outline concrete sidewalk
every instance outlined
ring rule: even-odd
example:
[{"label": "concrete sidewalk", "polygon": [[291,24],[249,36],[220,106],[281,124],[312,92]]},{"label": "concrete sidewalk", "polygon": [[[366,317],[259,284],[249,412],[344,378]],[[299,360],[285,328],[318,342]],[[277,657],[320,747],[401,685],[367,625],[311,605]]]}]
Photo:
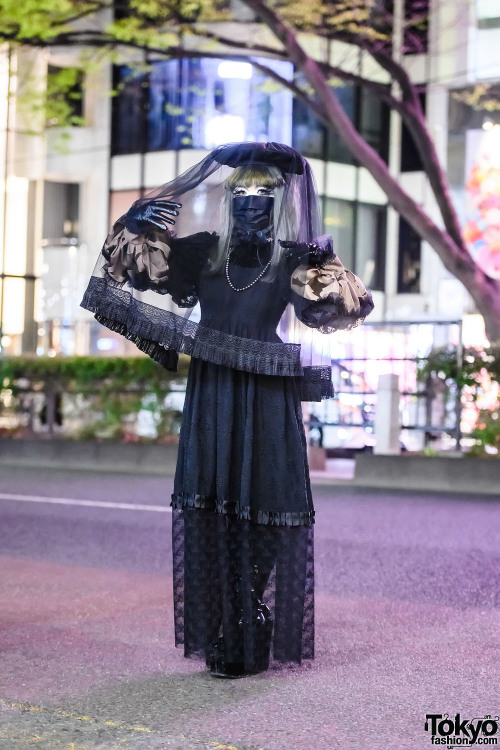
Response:
[{"label": "concrete sidewalk", "polygon": [[[500,499],[500,458],[472,458],[465,456],[448,456],[430,457],[408,454],[393,456],[382,456],[369,453],[358,453],[355,459],[328,459],[324,471],[311,470],[311,483],[332,486],[345,485],[384,489],[410,489],[473,495],[485,495]],[[174,476],[177,454],[177,444],[120,443],[111,441],[80,441],[64,439],[47,440],[11,439],[0,439],[0,466],[48,467],[94,471],[119,472],[125,471],[150,476]]]}]

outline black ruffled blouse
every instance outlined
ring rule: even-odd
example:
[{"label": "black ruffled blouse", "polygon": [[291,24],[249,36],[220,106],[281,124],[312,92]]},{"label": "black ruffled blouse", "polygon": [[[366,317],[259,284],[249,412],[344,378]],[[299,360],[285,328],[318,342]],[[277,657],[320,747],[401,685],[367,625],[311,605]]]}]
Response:
[{"label": "black ruffled blouse", "polygon": [[[251,372],[303,377],[303,400],[319,400],[333,395],[329,367],[303,367],[300,343],[283,340],[277,332],[288,304],[292,304],[296,317],[306,326],[326,333],[355,326],[374,308],[370,293],[352,272],[346,271],[336,256],[329,236],[318,238],[314,247],[289,242],[274,280],[265,282],[266,274],[252,285],[270,259],[270,245],[265,238],[239,236],[230,256],[228,272],[232,287],[224,272],[212,273],[209,258],[219,238],[215,233],[202,232],[181,238],[170,237],[166,233],[152,229],[145,235],[133,235],[118,221],[103,244],[101,266],[91,279],[81,305],[95,313],[95,318],[108,327],[121,333],[168,369],[176,369],[177,353],[183,352],[213,363]],[[156,305],[147,302],[137,292],[153,291],[162,296],[169,295],[174,304]],[[201,318],[198,324],[190,321],[183,311],[193,307],[200,302]]]}]

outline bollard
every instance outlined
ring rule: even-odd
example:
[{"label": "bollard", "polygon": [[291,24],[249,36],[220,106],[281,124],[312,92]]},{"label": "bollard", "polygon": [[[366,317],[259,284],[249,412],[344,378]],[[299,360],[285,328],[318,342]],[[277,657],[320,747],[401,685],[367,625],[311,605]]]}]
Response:
[{"label": "bollard", "polygon": [[395,374],[388,374],[379,376],[376,411],[375,418],[375,430],[376,444],[374,447],[374,453],[381,455],[393,455],[401,453],[400,440],[399,399],[399,377]]}]

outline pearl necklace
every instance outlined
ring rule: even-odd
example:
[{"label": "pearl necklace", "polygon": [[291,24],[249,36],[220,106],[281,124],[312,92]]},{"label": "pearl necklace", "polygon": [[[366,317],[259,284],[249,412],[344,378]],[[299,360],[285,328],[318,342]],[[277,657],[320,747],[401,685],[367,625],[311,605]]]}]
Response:
[{"label": "pearl necklace", "polygon": [[225,266],[225,274],[229,285],[234,291],[239,292],[245,291],[257,283],[262,277],[268,269],[271,264],[272,257],[268,262],[263,268],[257,277],[249,284],[243,287],[239,288],[235,287],[231,281],[229,275],[229,269],[230,255],[232,251],[232,247],[228,253]]}]

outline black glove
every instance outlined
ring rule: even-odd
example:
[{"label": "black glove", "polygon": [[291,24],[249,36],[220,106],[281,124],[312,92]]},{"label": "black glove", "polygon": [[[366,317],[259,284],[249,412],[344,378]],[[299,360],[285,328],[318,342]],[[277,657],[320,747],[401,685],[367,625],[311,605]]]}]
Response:
[{"label": "black glove", "polygon": [[309,243],[303,242],[285,241],[279,240],[279,244],[285,249],[291,251],[294,257],[299,263],[303,263],[315,267],[320,267],[326,263],[334,259],[336,255],[331,244],[331,240],[324,245],[320,245],[315,241]]},{"label": "black glove", "polygon": [[134,203],[125,216],[124,221],[126,228],[134,234],[140,234],[147,230],[149,225],[154,225],[165,231],[167,228],[167,224],[175,224],[175,220],[170,216],[178,216],[179,212],[175,209],[182,208],[182,204],[164,200],[154,199],[147,203],[138,204]]}]

